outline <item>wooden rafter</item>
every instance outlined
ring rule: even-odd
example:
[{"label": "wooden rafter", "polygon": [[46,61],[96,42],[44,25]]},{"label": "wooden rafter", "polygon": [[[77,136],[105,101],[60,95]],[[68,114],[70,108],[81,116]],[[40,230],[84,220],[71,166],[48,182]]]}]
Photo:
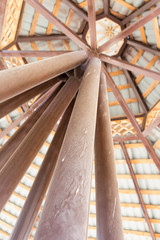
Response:
[{"label": "wooden rafter", "polygon": [[64,54],[66,53],[73,52],[71,51],[52,51],[46,50],[48,51],[34,50],[35,51],[31,50],[25,50],[9,51],[10,50],[6,51],[2,50],[0,53],[0,57],[51,57]]},{"label": "wooden rafter", "polygon": [[[43,97],[38,100],[40,101],[38,101],[30,108],[18,118],[8,126],[5,130],[0,133],[0,139],[6,136],[11,130],[16,129],[14,128],[18,126],[17,125],[21,123],[21,121],[22,121],[31,115],[33,112],[40,104],[41,103],[48,97],[48,93],[46,97],[46,95],[41,96]],[[50,91],[49,91],[50,93],[52,92]]]},{"label": "wooden rafter", "polygon": [[125,144],[123,143],[121,143],[121,147],[123,152],[129,168],[132,179],[134,183],[136,192],[138,196],[140,204],[142,208],[147,224],[151,235],[153,240],[156,240],[156,237],[152,226],[149,217],[147,210],[145,206],[145,204],[141,193],[140,190],[138,183],[137,178],[135,174],[131,163],[130,160],[128,153],[125,147]]},{"label": "wooden rafter", "polygon": [[141,75],[147,76],[156,80],[160,81],[160,73],[158,72],[152,71],[152,70],[141,67],[132,63],[126,62],[128,61],[118,59],[114,57],[109,57],[103,54],[101,54],[100,57],[101,60],[105,62],[121,68],[124,69],[134,72],[139,73],[137,74],[141,73]]},{"label": "wooden rafter", "polygon": [[[69,40],[69,37],[63,34],[52,34],[50,35],[41,35],[25,36],[18,36],[17,41],[18,42],[30,42],[34,41],[32,42],[39,41],[47,41],[62,40]],[[78,34],[78,33],[76,34],[80,37],[82,37],[82,34]]]},{"label": "wooden rafter", "polygon": [[123,20],[122,21],[123,24],[126,24],[134,18],[140,15],[151,7],[155,4],[159,2],[159,0],[151,0],[149,1],[143,5],[143,6],[139,8],[128,16]]},{"label": "wooden rafter", "polygon": [[71,0],[62,0],[63,2],[67,4],[70,8],[80,16],[86,21],[88,21],[87,13],[81,8]]},{"label": "wooden rafter", "polygon": [[131,32],[133,32],[141,27],[145,24],[150,21],[154,18],[158,16],[160,13],[160,7],[156,7],[156,8],[143,17],[138,20],[129,26],[127,27],[123,30],[117,35],[110,40],[108,41],[98,48],[98,52],[100,53],[104,51],[115,44],[116,42],[121,40],[125,38],[131,34],[133,33]]},{"label": "wooden rafter", "polygon": [[160,170],[160,161],[158,157],[155,152],[155,151],[152,146],[149,142],[144,136],[136,120],[124,99],[121,94],[116,85],[110,76],[104,64],[103,65],[103,70],[106,76],[107,82],[109,86],[112,90],[112,91],[119,102],[123,110],[130,121],[135,129],[135,130],[140,138],[140,139],[143,143],[147,150],[150,155],[155,163],[158,169]]},{"label": "wooden rafter", "polygon": [[109,13],[110,9],[110,0],[103,0],[104,13],[106,17]]},{"label": "wooden rafter", "polygon": [[160,56],[160,50],[159,49],[155,49],[150,46],[146,45],[143,43],[139,42],[135,40],[129,39],[127,39],[127,44],[129,44],[131,46],[135,47],[139,49],[141,49],[145,51],[149,52],[155,55]]},{"label": "wooden rafter", "polygon": [[128,141],[139,140],[139,137],[136,135],[128,135],[126,136],[117,136],[113,137],[113,142],[123,142]]},{"label": "wooden rafter", "polygon": [[88,45],[77,35],[68,27],[57,18],[49,11],[42,5],[38,2],[33,0],[24,0],[28,3],[33,7],[49,21],[59,28],[59,30],[60,30],[76,43],[78,45],[85,50],[89,50],[90,49]]},{"label": "wooden rafter", "polygon": [[95,5],[94,0],[87,0],[88,6],[88,21],[89,23],[90,35],[91,49],[95,50],[97,46],[96,35],[96,18]]},{"label": "wooden rafter", "polygon": [[15,40],[17,43],[17,38],[20,32],[22,25],[23,18],[25,9],[26,3],[23,1],[21,10],[19,18],[17,27],[15,36]]}]

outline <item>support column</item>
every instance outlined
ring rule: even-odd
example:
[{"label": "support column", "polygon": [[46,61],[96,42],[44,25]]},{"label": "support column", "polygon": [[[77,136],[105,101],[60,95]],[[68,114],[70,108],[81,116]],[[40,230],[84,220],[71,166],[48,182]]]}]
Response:
[{"label": "support column", "polygon": [[[63,84],[60,84],[51,95],[51,93],[50,91],[50,96],[48,96],[49,98],[35,111],[32,114],[24,123],[14,134],[2,147],[0,150],[0,172],[4,166],[7,162],[8,160],[13,154],[17,149],[21,143],[27,135],[34,125],[38,120],[45,110],[49,105],[60,90],[62,88]],[[48,95],[48,93],[45,94]]]},{"label": "support column", "polygon": [[68,240],[83,240],[87,239],[88,222],[90,191],[94,145],[95,128],[96,122],[97,107],[99,83],[101,64],[100,59],[93,58],[90,61],[86,69],[71,117],[61,149],[56,168],[55,173],[52,179],[46,201],[35,237],[35,240],[54,240],[52,239],[61,240],[63,239]]},{"label": "support column", "polygon": [[9,69],[2,71],[0,71],[0,102],[2,102],[15,96],[48,80],[74,68],[79,65],[86,60],[87,56],[86,52],[84,51],[76,51],[71,53],[65,54],[47,59],[41,61],[28,64],[14,68]]},{"label": "support column", "polygon": [[49,184],[56,165],[57,160],[61,147],[64,137],[68,124],[73,107],[74,103],[74,101],[72,101],[70,105],[66,111],[62,119],[53,139],[48,150],[44,160],[40,169],[33,185],[25,203],[12,234],[10,238],[10,240],[27,240],[37,215],[40,207],[43,200]]},{"label": "support column", "polygon": [[65,84],[63,87],[47,108],[31,130],[24,139],[13,155],[10,158],[7,163],[3,168],[0,175],[0,209],[2,209],[8,199],[23,176],[34,158],[48,136],[56,123],[65,110],[68,106],[75,95],[79,87],[79,81],[71,77]]},{"label": "support column", "polygon": [[110,120],[110,116],[108,102],[106,93],[107,89],[105,77],[104,75],[101,75],[100,89],[99,94],[96,131],[95,144],[95,166],[96,188],[96,206],[97,228],[97,240],[123,240],[123,232],[121,214],[120,207],[120,203],[118,191],[118,185],[116,175],[116,169],[115,164],[113,143],[112,136]]},{"label": "support column", "polygon": [[1,118],[9,113],[15,109],[31,99],[41,93],[45,91],[54,85],[59,81],[62,81],[66,78],[60,76],[53,79],[39,85],[31,89],[16,96],[1,103],[0,104],[0,118]]}]

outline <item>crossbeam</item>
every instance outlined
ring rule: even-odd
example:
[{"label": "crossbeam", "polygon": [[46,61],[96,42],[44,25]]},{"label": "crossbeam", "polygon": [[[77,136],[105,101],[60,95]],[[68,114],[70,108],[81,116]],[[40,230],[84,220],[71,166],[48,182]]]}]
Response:
[{"label": "crossbeam", "polygon": [[0,57],[51,57],[64,54],[67,53],[74,52],[72,51],[48,51],[36,50],[38,51],[34,50],[35,51],[31,50],[26,50],[10,51],[8,51],[4,50],[0,51]]},{"label": "crossbeam", "polygon": [[[18,36],[17,41],[18,42],[29,42],[42,41],[46,41],[61,40],[69,40],[69,37],[64,34],[52,34],[50,35],[41,35],[25,36]],[[77,32],[77,34],[81,39],[82,35],[83,34],[78,34]]]}]

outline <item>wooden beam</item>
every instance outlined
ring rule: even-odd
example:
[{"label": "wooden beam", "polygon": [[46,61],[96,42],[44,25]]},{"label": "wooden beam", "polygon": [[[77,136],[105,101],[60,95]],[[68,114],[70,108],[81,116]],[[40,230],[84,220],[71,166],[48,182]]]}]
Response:
[{"label": "wooden beam", "polygon": [[[95,142],[95,172],[96,194],[96,218],[97,234],[97,238],[101,240],[106,240],[106,235],[108,240],[118,240],[116,239],[122,240],[124,239],[123,234],[122,220],[121,217],[120,203],[118,191],[118,186],[117,182],[115,162],[111,128],[110,119],[109,106],[106,93],[106,87],[107,89],[105,76],[102,72],[101,77],[99,92],[98,106],[97,115],[96,129]],[[92,177],[93,180],[93,174]]]},{"label": "wooden beam", "polygon": [[[63,34],[52,34],[50,35],[41,35],[25,36],[18,36],[17,41],[18,42],[28,42],[43,41],[47,41],[62,40],[69,40],[69,37]],[[77,32],[77,34],[81,39],[82,35],[83,34],[78,34]]]},{"label": "wooden beam", "polygon": [[105,14],[105,16],[109,15],[110,9],[110,0],[103,0],[104,16]]},{"label": "wooden beam", "polygon": [[83,40],[77,35],[68,27],[56,17],[41,4],[37,1],[31,0],[24,0],[28,3],[34,8],[50,22],[54,24],[57,28],[65,34],[72,40],[80,47],[87,51],[89,51],[90,48],[89,47],[84,40]]},{"label": "wooden beam", "polygon": [[[92,170],[92,165],[94,149],[94,139],[96,123],[99,82],[101,67],[101,63],[99,59],[93,57],[89,62],[85,71],[79,91],[72,114],[66,133],[58,160],[54,176],[52,180],[43,211],[35,236],[35,240],[39,240],[43,239],[43,234],[45,231],[45,236],[47,240],[54,239],[65,239],[76,240],[86,239],[88,228],[87,229],[88,221],[90,194],[90,190]],[[45,222],[50,222],[49,226],[43,223]],[[76,215],[76,221],[74,220]],[[57,194],[57,189],[59,194]]]},{"label": "wooden beam", "polygon": [[103,69],[103,70],[106,76],[107,82],[109,86],[112,90],[112,91],[119,102],[123,110],[133,126],[136,132],[140,139],[143,143],[151,157],[155,163],[158,169],[160,170],[160,161],[158,157],[155,152],[155,151],[149,141],[146,139],[141,131],[140,127],[134,116],[128,106],[121,94],[116,85],[110,76],[104,64],[102,65]]},{"label": "wooden beam", "polygon": [[[26,136],[12,156],[11,156],[1,172],[0,181],[4,182],[0,186],[0,192],[1,196],[0,201],[0,209],[2,209],[5,204],[15,188],[20,180],[23,176],[41,147],[50,133],[56,123],[60,117],[66,109],[75,95],[79,87],[80,81],[71,77],[65,84],[44,112],[39,119],[35,124],[32,129]],[[18,157],[22,155],[24,157]],[[32,147],[34,143],[34,148]]]},{"label": "wooden beam", "polygon": [[48,51],[38,50],[23,50],[13,51],[7,50],[9,51],[3,50],[1,51],[0,52],[0,57],[38,57],[36,58],[41,57],[51,57],[64,54],[66,53],[70,53],[74,51],[52,51],[46,50]]},{"label": "wooden beam", "polygon": [[129,135],[125,136],[117,136],[113,137],[113,141],[115,142],[119,142],[130,141],[139,140],[139,137],[136,135]]},{"label": "wooden beam", "polygon": [[74,101],[72,101],[72,102],[66,111],[62,119],[48,150],[44,160],[32,187],[26,200],[13,232],[10,238],[10,240],[23,240],[28,239],[30,233],[43,200],[54,171],[58,157],[65,134],[72,111],[74,105]]},{"label": "wooden beam", "polygon": [[[122,220],[124,221],[128,221],[127,222],[129,221],[138,222],[146,222],[145,218],[141,217],[136,217],[122,216]],[[160,224],[160,220],[158,219],[152,218],[154,219],[150,219],[151,224],[152,223],[155,223]],[[90,213],[89,216],[91,218],[96,218],[96,215],[98,214]],[[97,226],[88,226],[89,229],[96,229],[97,231]]]},{"label": "wooden beam", "polygon": [[124,25],[128,23],[134,18],[137,17],[143,13],[147,10],[151,8],[151,7],[159,2],[159,0],[151,0],[146,3],[144,3],[144,5],[140,7],[135,11],[129,15],[123,20],[122,19],[122,24],[124,24]]},{"label": "wooden beam", "polygon": [[129,26],[127,27],[123,30],[117,35],[108,41],[98,48],[98,52],[100,53],[104,51],[109,48],[115,44],[116,44],[116,42],[120,41],[128,36],[148,22],[152,20],[153,18],[157,17],[160,13],[160,5],[153,10],[151,11],[143,17],[139,19],[135,22]]},{"label": "wooden beam", "polygon": [[23,1],[21,11],[18,22],[16,33],[15,36],[15,40],[17,44],[17,39],[21,29],[23,21],[24,14],[26,5],[26,2]]},{"label": "wooden beam", "polygon": [[150,46],[147,45],[141,42],[135,40],[129,39],[127,39],[127,44],[130,44],[128,45],[133,46],[139,49],[141,49],[145,51],[149,52],[155,55],[160,56],[160,50],[159,49],[155,49]]},{"label": "wooden beam", "polygon": [[141,207],[143,211],[148,227],[152,238],[154,240],[156,240],[156,238],[153,228],[151,224],[147,210],[145,206],[145,204],[141,193],[140,190],[137,179],[134,172],[132,165],[130,161],[130,159],[124,143],[121,143],[121,147],[123,152],[128,165],[129,170],[132,177],[133,182],[135,186],[135,189],[137,193]]},{"label": "wooden beam", "polygon": [[61,0],[67,5],[75,12],[80,16],[86,21],[88,21],[87,13],[75,3],[71,0]]},{"label": "wooden beam", "polygon": [[0,42],[1,40],[2,34],[4,21],[5,13],[7,4],[7,0],[1,0],[0,7]]},{"label": "wooden beam", "polygon": [[[120,116],[122,115],[119,116],[114,116],[116,117],[112,116],[111,119],[111,121],[116,121],[126,119],[128,118],[124,115]],[[137,113],[139,114],[135,114],[134,117],[137,118],[143,117],[146,115],[143,113]]]},{"label": "wooden beam", "polygon": [[33,111],[33,108],[29,110],[32,112],[31,116],[30,116],[13,135],[2,147],[0,150],[0,172],[6,163],[7,165],[8,160],[14,153],[18,147],[22,142],[29,132],[33,127],[36,123],[40,117],[41,117],[45,110],[53,100],[57,94],[61,89],[63,85],[64,84],[60,84],[55,90],[53,93],[53,88],[46,93],[43,97],[43,101],[36,111]]},{"label": "wooden beam", "polygon": [[85,61],[87,57],[87,55],[85,51],[76,51],[71,53],[65,54],[36,62],[34,62],[30,64],[26,64],[22,66],[20,66],[2,71],[0,71],[0,86],[1,84],[0,93],[0,102],[2,102],[30,89],[44,82],[76,67]]},{"label": "wooden beam", "polygon": [[12,47],[16,44],[16,41],[15,40],[13,41],[1,49],[0,52],[3,51],[4,51]]},{"label": "wooden beam", "polygon": [[115,58],[116,57],[109,57],[103,54],[101,54],[100,57],[101,60],[105,62],[121,68],[124,69],[125,69],[129,71],[135,72],[139,74],[140,72],[143,75],[154,79],[160,81],[160,72],[156,72],[149,69],[144,68],[139,66],[123,60]]},{"label": "wooden beam", "polygon": [[95,4],[94,0],[87,0],[88,8],[88,17],[89,31],[90,37],[91,49],[94,50],[95,50],[97,46],[96,31],[96,19]]},{"label": "wooden beam", "polygon": [[35,111],[38,106],[45,100],[45,97],[47,97],[45,93],[35,104],[32,104],[34,105],[30,107],[32,108],[30,108],[18,118],[13,122],[4,130],[0,133],[0,139],[6,136],[10,131],[18,126],[19,123],[20,125],[20,122],[27,118],[31,115],[33,111]]},{"label": "wooden beam", "polygon": [[[137,174],[135,175],[136,179],[150,179],[155,180],[156,179],[160,179],[160,175],[148,174]],[[129,174],[118,174],[117,177],[117,179],[130,179],[133,177]],[[92,175],[92,179],[94,179],[97,177],[94,175]],[[120,144],[123,143],[122,141]]]},{"label": "wooden beam", "polygon": [[0,110],[1,108],[0,114],[0,118],[4,117],[6,115],[15,109],[39,94],[45,91],[57,83],[57,82],[62,81],[67,78],[64,77],[64,76],[60,77],[60,76],[57,77],[39,85],[31,89],[16,96],[1,103],[0,104]]},{"label": "wooden beam", "polygon": [[[141,190],[141,193],[145,195],[160,195],[160,190]],[[132,194],[136,195],[136,190],[134,189],[119,189],[119,194],[130,194],[128,195]],[[95,193],[95,189],[93,188],[92,187],[91,192]]]}]

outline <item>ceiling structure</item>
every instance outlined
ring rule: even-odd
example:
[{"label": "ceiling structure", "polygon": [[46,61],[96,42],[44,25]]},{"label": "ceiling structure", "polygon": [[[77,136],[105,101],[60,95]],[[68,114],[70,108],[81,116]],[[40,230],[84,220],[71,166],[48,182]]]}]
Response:
[{"label": "ceiling structure", "polygon": [[[141,240],[160,239],[160,177],[159,173],[160,167],[160,101],[160,49],[160,5],[159,0],[142,1],[125,0],[82,1],[60,0],[36,0],[3,0],[0,9],[2,13],[0,19],[0,69],[2,70],[37,61],[53,56],[83,49],[88,52],[89,57],[99,57],[103,63],[102,71],[106,74],[108,95],[117,174],[125,239]],[[56,130],[58,122],[15,190],[0,215],[0,239],[5,240],[9,238],[39,169]],[[0,103],[0,129],[0,145],[3,146],[43,100],[44,89],[40,91],[25,102],[5,112],[4,107]],[[88,233],[88,240],[96,240],[96,225],[94,168],[93,170]],[[43,203],[31,232],[29,239],[33,239],[43,207]],[[63,77],[67,78],[76,72],[70,70]],[[120,50],[115,49],[115,45],[119,42],[123,44]],[[45,91],[50,87],[46,86]]]}]

